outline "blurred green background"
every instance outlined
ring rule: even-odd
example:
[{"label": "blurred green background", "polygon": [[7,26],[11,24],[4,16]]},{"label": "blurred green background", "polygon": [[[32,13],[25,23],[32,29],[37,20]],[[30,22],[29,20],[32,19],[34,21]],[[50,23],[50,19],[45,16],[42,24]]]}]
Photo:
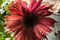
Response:
[{"label": "blurred green background", "polygon": [[[0,13],[0,40],[13,40],[13,37],[11,37],[11,34],[6,34],[8,33],[4,31],[7,31],[5,30],[4,21],[4,16],[6,15],[6,11],[4,11],[5,12],[1,14],[1,12]],[[0,0],[0,7],[0,11],[2,11],[1,9],[2,9],[1,5],[7,0]]]}]

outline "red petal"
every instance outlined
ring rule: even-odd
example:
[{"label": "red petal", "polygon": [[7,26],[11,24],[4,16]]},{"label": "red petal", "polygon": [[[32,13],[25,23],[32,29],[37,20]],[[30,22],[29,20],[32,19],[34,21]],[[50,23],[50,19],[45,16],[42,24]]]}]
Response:
[{"label": "red petal", "polygon": [[22,8],[23,13],[26,14],[30,13],[30,10],[27,6],[25,2],[21,2]]},{"label": "red petal", "polygon": [[43,5],[41,6],[40,6],[36,9],[34,13],[38,15],[38,17],[43,16],[48,16],[52,14],[53,13],[48,11],[49,9],[50,8],[45,6],[47,5]]},{"label": "red petal", "polygon": [[40,34],[44,33],[46,35],[47,34],[40,26],[42,25],[39,24],[34,27],[40,32]]},{"label": "red petal", "polygon": [[23,19],[22,16],[16,15],[11,15],[9,16],[5,16],[5,18],[7,21],[11,21],[22,20]]},{"label": "red petal", "polygon": [[[18,35],[20,31],[21,33],[24,29],[23,25],[22,27],[19,27],[16,31],[15,29],[15,33],[14,36]],[[17,27],[18,27],[18,26],[17,25]]]},{"label": "red petal", "polygon": [[57,23],[54,19],[47,17],[43,17],[45,18],[40,19],[40,24],[43,24],[49,27],[54,26],[55,23]]},{"label": "red petal", "polygon": [[15,40],[24,40],[24,37],[23,32],[19,32],[15,37]]},{"label": "red petal", "polygon": [[39,25],[41,29],[48,33],[49,32],[53,31],[52,30],[46,26],[42,24]]},{"label": "red petal", "polygon": [[44,16],[46,16],[50,14],[49,12],[48,14],[48,11],[49,7],[45,7],[45,8],[42,9],[42,8],[38,10],[37,9],[37,14],[39,17]]},{"label": "red petal", "polygon": [[39,31],[35,28],[34,27],[34,31],[37,37],[41,40],[42,40],[42,37]]},{"label": "red petal", "polygon": [[34,12],[41,4],[42,0],[38,0],[38,1],[33,7],[31,11],[33,14]]},{"label": "red petal", "polygon": [[[46,37],[46,34],[51,32],[53,30],[50,29],[51,25],[52,27],[54,23],[55,25],[56,21],[50,18],[42,18],[41,20],[40,18],[40,23],[39,23],[34,27],[36,31],[37,29],[38,31],[41,35],[41,36]],[[35,31],[37,34],[37,35],[39,34]]]},{"label": "red petal", "polygon": [[19,25],[19,26],[12,28],[14,27],[10,28],[11,29],[7,32],[9,33],[14,32],[18,29],[21,28],[19,29],[23,28]]},{"label": "red petal", "polygon": [[36,4],[36,0],[30,0],[30,8],[34,8],[32,7]]},{"label": "red petal", "polygon": [[10,14],[18,14],[23,15],[22,11],[21,4],[12,2],[11,4],[12,5],[8,7],[8,8],[10,12]]},{"label": "red petal", "polygon": [[[42,38],[40,39],[45,38],[47,39],[46,34],[47,36],[47,33],[51,32],[51,29],[50,29],[43,25],[39,24],[34,27],[35,29],[36,34],[39,38],[41,35]],[[39,33],[39,34],[38,35],[38,33]]]},{"label": "red petal", "polygon": [[34,13],[36,13],[40,10],[45,8],[47,6],[43,5],[41,6],[40,6],[36,9]]},{"label": "red petal", "polygon": [[21,22],[17,21],[9,21],[6,23],[6,27],[9,29],[15,28],[17,26],[21,25]]},{"label": "red petal", "polygon": [[31,30],[26,30],[24,31],[25,39],[28,40],[33,40],[32,35],[33,34]]}]

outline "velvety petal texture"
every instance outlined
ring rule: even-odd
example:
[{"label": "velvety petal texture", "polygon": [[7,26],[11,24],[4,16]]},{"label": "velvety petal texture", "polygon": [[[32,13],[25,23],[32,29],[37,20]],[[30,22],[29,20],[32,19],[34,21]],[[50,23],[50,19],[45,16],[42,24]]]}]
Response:
[{"label": "velvety petal texture", "polygon": [[39,1],[35,0],[30,0],[30,5],[29,6],[24,2],[21,0],[17,0],[15,4],[14,2],[14,0],[8,8],[9,12],[10,10],[10,15],[6,15],[5,18],[5,24],[8,29],[9,29],[8,33],[14,32],[15,33],[14,38],[15,36],[15,40],[43,40],[44,37],[46,40],[48,40],[46,35],[48,35],[48,33],[49,33],[53,30],[49,29],[54,26],[55,23],[57,23],[54,19],[47,17],[49,16],[53,13],[49,13],[48,9],[49,11],[49,7],[48,7],[45,5],[41,5],[42,1],[43,0],[37,0]]}]

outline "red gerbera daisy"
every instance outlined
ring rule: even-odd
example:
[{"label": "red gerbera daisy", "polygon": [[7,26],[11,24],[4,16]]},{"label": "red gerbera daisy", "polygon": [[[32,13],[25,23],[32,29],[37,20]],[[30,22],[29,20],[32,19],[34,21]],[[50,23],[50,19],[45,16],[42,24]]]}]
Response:
[{"label": "red gerbera daisy", "polygon": [[10,15],[8,15],[5,17],[6,25],[6,26],[9,30],[10,28],[9,33],[14,32],[15,32],[15,40],[43,40],[43,38],[46,38],[47,40],[46,34],[51,32],[51,31],[50,27],[55,26],[53,25],[57,22],[51,18],[47,17],[52,14],[50,13],[49,13],[48,9],[50,8],[45,6],[46,5],[41,5],[42,1],[43,0],[37,0],[39,1],[33,0],[31,0],[29,7],[28,7],[26,3],[21,1],[22,2],[15,2],[17,3],[12,2],[11,6],[8,7],[8,8],[10,11]]}]

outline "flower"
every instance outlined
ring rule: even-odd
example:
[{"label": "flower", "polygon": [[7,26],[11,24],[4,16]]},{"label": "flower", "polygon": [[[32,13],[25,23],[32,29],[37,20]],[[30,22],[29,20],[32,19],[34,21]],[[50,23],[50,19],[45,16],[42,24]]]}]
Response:
[{"label": "flower", "polygon": [[37,0],[39,1],[33,0],[31,0],[29,7],[28,4],[24,3],[26,2],[21,1],[14,3],[13,1],[11,4],[8,8],[10,12],[10,15],[6,15],[5,18],[5,22],[7,23],[5,23],[7,28],[11,30],[8,31],[8,33],[14,32],[15,34],[14,33],[15,40],[43,40],[43,38],[46,38],[47,39],[46,35],[52,31],[50,28],[51,27],[53,27],[56,22],[54,19],[47,17],[51,15],[52,14],[48,11],[49,9],[49,7],[44,6],[46,5],[41,5],[42,1],[43,0]]}]

